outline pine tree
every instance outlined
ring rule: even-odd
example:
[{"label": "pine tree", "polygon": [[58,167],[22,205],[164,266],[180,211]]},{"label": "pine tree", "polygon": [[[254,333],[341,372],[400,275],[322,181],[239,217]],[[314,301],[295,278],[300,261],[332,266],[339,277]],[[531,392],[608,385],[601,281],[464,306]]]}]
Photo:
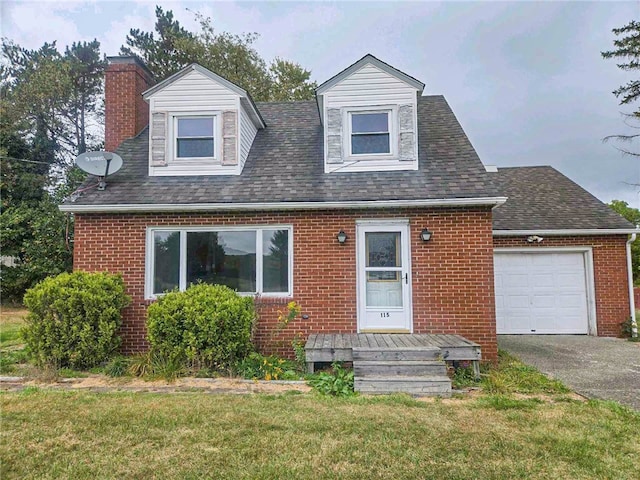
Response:
[{"label": "pine tree", "polygon": [[[611,30],[618,37],[614,41],[615,50],[601,52],[604,59],[617,59],[621,63],[617,63],[618,68],[624,71],[632,72],[635,76],[640,68],[640,22],[634,20],[623,27]],[[620,105],[630,105],[640,99],[640,80],[636,79],[628,82],[612,92],[616,97],[620,99]],[[640,122],[640,107],[631,113],[625,113],[626,123],[631,127],[635,129],[640,129],[637,122]],[[623,142],[630,143],[640,136],[640,132],[639,133],[625,134],[611,135],[605,138],[605,141],[613,139]],[[640,157],[640,153],[624,148],[619,148],[623,153]]]}]

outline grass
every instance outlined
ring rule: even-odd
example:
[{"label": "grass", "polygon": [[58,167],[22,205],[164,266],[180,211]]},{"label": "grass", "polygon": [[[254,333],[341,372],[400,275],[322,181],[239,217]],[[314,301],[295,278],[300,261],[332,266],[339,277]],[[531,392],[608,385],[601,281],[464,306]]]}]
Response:
[{"label": "grass", "polygon": [[564,400],[552,402],[495,395],[459,400],[420,402],[406,396],[337,399],[306,395],[281,395],[223,396],[198,393],[172,394],[98,394],[30,389],[22,393],[7,393],[0,395],[3,416],[0,449],[3,479],[21,478],[128,479],[157,478],[324,479],[401,478],[506,478],[597,478],[636,479],[640,450],[640,415],[613,403]]},{"label": "grass", "polygon": [[24,308],[11,307],[3,305],[0,310],[0,349],[17,346],[22,344],[22,340],[20,336],[20,330],[24,324],[24,318],[27,312]]},{"label": "grass", "polygon": [[[566,394],[570,391],[559,382],[550,379],[503,351],[498,366],[488,369],[483,366],[482,393],[423,402],[404,395],[373,397],[326,398],[316,395],[218,395],[195,392],[172,394],[132,393],[94,393],[27,388],[21,392],[0,392],[0,479],[18,478],[131,479],[154,478],[325,479],[400,478],[502,479],[521,478],[596,478],[637,479],[637,460],[640,456],[640,415],[614,402],[579,401]],[[1,345],[3,359],[9,355],[23,355],[18,338],[8,335]],[[6,316],[3,308],[2,331],[6,324],[19,324],[16,311]],[[114,360],[111,370],[118,371],[136,362],[129,358],[124,366]],[[76,376],[79,372],[55,370],[54,375]],[[470,380],[460,373],[458,381],[462,384]]]},{"label": "grass", "polygon": [[25,363],[27,359],[20,332],[25,323],[24,318],[27,312],[24,308],[2,305],[0,308],[0,375],[20,375],[23,369],[21,368]]},{"label": "grass", "polygon": [[551,379],[534,368],[524,364],[515,357],[504,350],[500,350],[498,364],[491,366],[485,364],[481,365],[481,380],[479,384],[474,380],[472,367],[458,368],[454,374],[453,383],[454,388],[461,388],[473,386],[480,386],[484,392],[496,394],[508,394],[512,393],[531,394],[561,394],[570,393],[569,389],[557,380]]}]

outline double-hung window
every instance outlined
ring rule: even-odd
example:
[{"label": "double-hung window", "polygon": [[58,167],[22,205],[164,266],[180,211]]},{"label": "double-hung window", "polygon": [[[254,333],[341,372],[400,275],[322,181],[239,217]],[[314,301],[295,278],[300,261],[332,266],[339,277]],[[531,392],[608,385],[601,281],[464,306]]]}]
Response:
[{"label": "double-hung window", "polygon": [[387,110],[383,111],[355,111],[349,112],[350,132],[351,137],[350,139],[351,155],[387,155],[391,154],[390,132],[391,116],[391,112]]},{"label": "double-hung window", "polygon": [[287,226],[237,228],[186,228],[182,229],[154,228],[149,229],[147,252],[147,298],[175,289],[183,290],[193,283],[200,282],[225,285],[241,293],[289,296],[292,294],[292,247],[292,228]]},{"label": "double-hung window", "polygon": [[216,117],[212,115],[206,116],[178,116],[174,117],[175,145],[175,157],[177,160],[192,159],[215,159],[215,146]]}]

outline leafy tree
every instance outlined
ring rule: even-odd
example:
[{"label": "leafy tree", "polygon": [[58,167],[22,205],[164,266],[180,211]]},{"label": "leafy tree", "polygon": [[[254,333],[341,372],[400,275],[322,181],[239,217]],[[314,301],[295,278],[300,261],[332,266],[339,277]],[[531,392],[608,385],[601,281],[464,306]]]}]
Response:
[{"label": "leafy tree", "polygon": [[64,55],[57,51],[56,43],[46,43],[37,50],[25,49],[7,39],[2,40],[2,54],[5,60],[0,70],[2,77],[2,113],[17,132],[34,140],[43,156],[39,161],[45,161],[62,169],[62,179],[78,154],[101,144],[101,131],[96,129],[96,136],[89,133],[89,125],[97,126],[100,114],[99,106],[103,85],[103,76],[106,63],[100,52],[100,45],[98,41],[75,43],[66,48]]},{"label": "leafy tree", "polygon": [[271,63],[270,70],[273,81],[270,96],[270,101],[280,101],[303,100],[314,98],[317,83],[309,81],[311,72],[302,68],[299,64],[278,58]]},{"label": "leafy tree", "polygon": [[[622,27],[611,30],[618,38],[613,41],[615,49],[600,53],[606,59],[614,59],[618,60],[617,66],[622,70],[629,72],[637,72],[640,68],[640,22],[634,20]],[[616,97],[620,99],[620,105],[630,105],[640,99],[640,79],[633,79],[612,92]],[[636,122],[640,121],[640,107],[633,112],[625,115],[627,124],[634,129],[640,129]],[[639,137],[640,133],[612,135],[605,137],[605,141],[613,139],[628,143]],[[620,149],[623,153],[640,157],[640,153],[631,151],[632,150],[626,149]]]},{"label": "leafy tree", "polygon": [[189,41],[194,40],[194,35],[182,27],[178,21],[174,19],[172,11],[164,11],[162,7],[156,6],[155,13],[156,17],[155,32],[144,32],[137,28],[131,29],[126,38],[126,46],[121,47],[121,55],[137,56],[142,59],[151,72],[159,79],[167,78],[192,62],[189,54],[183,51],[182,46],[178,46],[178,40]]},{"label": "leafy tree", "polygon": [[27,50],[3,38],[1,48],[4,61],[1,68],[0,99],[0,194],[2,198],[2,209],[0,213],[0,230],[2,234],[2,255],[14,259],[15,265],[2,267],[0,292],[3,301],[21,301],[25,290],[44,278],[70,269],[72,256],[68,240],[73,229],[71,218],[58,210],[57,205],[63,197],[78,185],[81,180],[76,169],[71,167],[73,158],[94,141],[88,131],[88,117],[96,116],[104,66],[99,50],[99,42],[76,43],[67,48],[64,55],[59,53],[54,43],[46,43],[39,49]]},{"label": "leafy tree", "polygon": [[192,63],[198,63],[248,91],[254,99],[261,101],[277,100],[281,101],[311,99],[314,94],[315,82],[310,82],[310,72],[295,63],[277,58],[269,66],[253,46],[259,36],[255,33],[234,34],[227,32],[216,32],[210,18],[197,13],[194,14],[200,25],[200,32],[189,32],[174,19],[172,11],[165,11],[160,7],[156,7],[156,17],[155,32],[143,32],[138,29],[132,29],[127,37],[126,46],[121,47],[121,54],[138,56],[145,62],[156,78],[163,79]]},{"label": "leafy tree", "polygon": [[[636,226],[640,226],[640,210],[629,206],[627,202],[619,200],[613,200],[609,205],[611,208]],[[632,268],[635,285],[640,285],[640,238],[631,244]]]}]

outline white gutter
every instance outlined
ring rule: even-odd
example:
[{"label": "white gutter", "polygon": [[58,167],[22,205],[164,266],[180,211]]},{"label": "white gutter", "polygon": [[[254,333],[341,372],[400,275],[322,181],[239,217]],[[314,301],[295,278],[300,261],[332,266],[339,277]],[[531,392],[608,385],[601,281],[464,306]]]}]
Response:
[{"label": "white gutter", "polygon": [[59,205],[59,211],[77,213],[117,213],[150,212],[242,211],[287,210],[308,210],[374,208],[431,207],[497,206],[504,204],[508,197],[487,197],[481,198],[428,199],[418,200],[355,201],[333,202],[283,202],[261,203],[205,203],[183,204],[122,204],[100,205],[81,205],[67,204]]},{"label": "white gutter", "polygon": [[579,236],[584,235],[622,235],[635,234],[640,232],[638,229],[557,229],[553,230],[493,230],[493,236],[526,236],[530,235],[549,236],[556,236],[575,235]]},{"label": "white gutter", "polygon": [[633,233],[629,239],[626,244],[628,279],[629,295],[630,307],[631,321],[632,337],[637,339],[638,335],[638,328],[636,316],[635,305],[634,293],[633,276],[632,266],[631,249],[631,245],[636,239],[636,233]]}]

